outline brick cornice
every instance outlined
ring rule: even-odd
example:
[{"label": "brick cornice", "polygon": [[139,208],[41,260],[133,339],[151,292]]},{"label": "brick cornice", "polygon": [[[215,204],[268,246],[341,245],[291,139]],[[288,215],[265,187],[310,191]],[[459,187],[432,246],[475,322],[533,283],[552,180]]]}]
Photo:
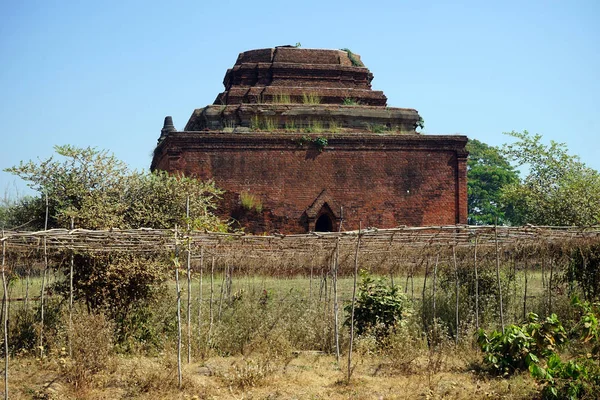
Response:
[{"label": "brick cornice", "polygon": [[361,133],[357,134],[345,134],[323,133],[316,134],[294,133],[234,133],[212,132],[187,132],[172,132],[162,140],[157,147],[151,168],[155,167],[159,159],[166,155],[174,156],[186,151],[219,151],[231,149],[240,150],[305,150],[311,148],[311,143],[306,138],[327,138],[327,145],[322,149],[324,152],[337,150],[348,151],[409,150],[419,150],[436,152],[443,151],[453,151],[457,153],[457,157],[464,158],[468,155],[464,148],[468,137],[461,135],[405,135]]}]

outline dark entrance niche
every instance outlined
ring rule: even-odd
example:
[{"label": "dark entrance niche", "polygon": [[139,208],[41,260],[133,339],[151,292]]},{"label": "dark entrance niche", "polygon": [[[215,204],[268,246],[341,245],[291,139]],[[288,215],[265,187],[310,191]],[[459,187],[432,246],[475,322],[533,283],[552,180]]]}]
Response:
[{"label": "dark entrance niche", "polygon": [[315,231],[318,232],[332,232],[333,230],[333,223],[330,217],[326,214],[322,214],[317,220],[315,224]]}]

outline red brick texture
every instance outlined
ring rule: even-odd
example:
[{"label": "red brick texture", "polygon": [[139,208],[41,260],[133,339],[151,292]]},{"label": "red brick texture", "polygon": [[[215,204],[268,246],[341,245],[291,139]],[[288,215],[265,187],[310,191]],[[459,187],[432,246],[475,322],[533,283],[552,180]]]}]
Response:
[{"label": "red brick texture", "polygon": [[[354,134],[350,135],[330,134],[309,135],[311,139],[327,138],[328,144],[322,149],[302,134],[266,134],[254,133],[238,134],[211,132],[171,132],[157,147],[152,168],[173,172],[177,171],[206,180],[211,179],[226,192],[219,206],[219,214],[224,217],[233,218],[249,232],[258,233],[264,232],[301,233],[315,229],[315,221],[323,214],[327,214],[333,222],[332,229],[337,230],[341,221],[343,230],[359,229],[359,222],[364,227],[392,228],[400,225],[419,226],[467,223],[466,137],[460,136]],[[239,201],[241,192],[248,192],[261,200],[263,208],[262,212],[244,209]]]}]

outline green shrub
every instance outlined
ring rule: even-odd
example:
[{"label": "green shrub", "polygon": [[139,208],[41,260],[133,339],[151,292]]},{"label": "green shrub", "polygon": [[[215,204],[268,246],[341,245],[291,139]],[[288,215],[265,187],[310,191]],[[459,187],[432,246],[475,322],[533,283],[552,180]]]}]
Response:
[{"label": "green shrub", "polygon": [[592,245],[582,246],[572,249],[569,255],[569,261],[564,278],[568,283],[576,283],[582,291],[585,299],[591,301],[596,300],[600,300],[600,244],[594,244]]},{"label": "green shrub", "polygon": [[[404,296],[400,291],[398,286],[389,286],[383,278],[375,279],[365,271],[361,271],[361,282],[359,286],[355,305],[354,316],[354,322],[356,331],[358,335],[368,332],[374,333],[376,337],[383,338],[389,334],[403,318],[403,314],[406,310],[406,300]],[[348,314],[345,324],[349,326],[351,323],[351,318],[352,304],[345,306],[345,310]]]},{"label": "green shrub", "polygon": [[553,354],[548,359],[546,369],[536,364],[529,367],[532,375],[543,383],[542,396],[543,399],[596,399],[600,390],[600,367],[597,362],[584,358],[562,362],[560,358],[557,354]]},{"label": "green shrub", "polygon": [[548,317],[543,323],[539,323],[537,314],[529,313],[529,322],[520,326],[510,325],[506,327],[504,333],[500,331],[494,331],[488,335],[482,328],[478,332],[478,344],[484,353],[484,360],[496,373],[509,374],[519,370],[524,370],[539,362],[539,358],[549,356],[555,352],[559,346],[565,343],[567,336],[565,331],[555,314]]}]

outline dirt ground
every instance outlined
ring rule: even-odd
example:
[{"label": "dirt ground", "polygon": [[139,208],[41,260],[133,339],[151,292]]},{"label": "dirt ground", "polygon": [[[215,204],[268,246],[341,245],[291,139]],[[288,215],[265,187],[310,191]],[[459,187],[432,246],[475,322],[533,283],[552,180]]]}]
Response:
[{"label": "dirt ground", "polygon": [[11,360],[9,389],[11,399],[390,399],[528,399],[536,397],[539,389],[528,374],[518,375],[508,379],[488,377],[479,373],[470,355],[450,350],[439,354],[427,354],[404,365],[370,355],[356,355],[353,360],[352,378],[347,382],[347,358],[341,358],[339,367],[335,356],[309,352],[297,353],[284,359],[270,360],[260,357],[214,357],[201,362],[183,363],[182,389],[178,388],[176,358],[164,354],[159,358],[131,357],[116,357],[108,370],[77,379],[63,359],[49,359],[42,361],[28,356]]}]

